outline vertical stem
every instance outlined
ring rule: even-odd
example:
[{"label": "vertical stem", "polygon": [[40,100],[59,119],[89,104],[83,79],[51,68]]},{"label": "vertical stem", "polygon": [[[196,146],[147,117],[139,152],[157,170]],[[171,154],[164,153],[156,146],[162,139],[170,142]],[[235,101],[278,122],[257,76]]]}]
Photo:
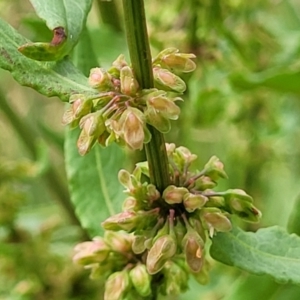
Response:
[{"label": "vertical stem", "polygon": [[[144,5],[144,0],[123,0],[123,6],[127,41],[132,65],[133,70],[141,88],[145,89],[154,88],[151,56],[146,24]],[[152,136],[151,141],[145,145],[147,158],[149,166],[150,177],[150,181],[156,186],[159,191],[163,191],[164,188],[169,185],[169,168],[167,155],[165,145],[164,136],[153,127],[149,125],[148,127]]]}]

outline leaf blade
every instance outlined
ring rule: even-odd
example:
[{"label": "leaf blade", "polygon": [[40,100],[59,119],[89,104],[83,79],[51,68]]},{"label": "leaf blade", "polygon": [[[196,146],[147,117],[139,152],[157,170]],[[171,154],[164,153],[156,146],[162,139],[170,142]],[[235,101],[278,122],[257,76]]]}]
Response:
[{"label": "leaf blade", "polygon": [[[87,16],[91,8],[92,0],[79,1],[73,0],[55,0],[51,1],[45,0],[30,0],[38,16],[46,21],[48,28],[54,31],[54,39],[49,43],[27,43],[21,46],[19,49],[23,54],[30,58],[42,61],[50,61],[62,59],[65,56],[71,51],[78,41],[81,33],[85,25]],[[58,43],[54,42],[55,38],[55,29],[61,28],[64,38]]]},{"label": "leaf blade", "polygon": [[258,230],[256,233],[249,232],[245,232],[235,226],[232,231],[225,233],[219,233],[213,238],[213,242],[210,251],[211,256],[215,259],[225,264],[237,267],[257,275],[266,274],[270,275],[278,281],[287,282],[300,283],[300,238],[294,234],[290,235],[283,229],[277,226],[267,228]]},{"label": "leaf blade", "polygon": [[67,130],[65,144],[65,159],[67,175],[72,202],[75,208],[75,211],[82,225],[89,233],[91,237],[98,235],[102,235],[104,231],[101,227],[100,223],[106,219],[106,218],[120,209],[123,198],[123,189],[117,180],[117,173],[124,160],[124,152],[118,146],[114,144],[109,147],[104,149],[97,145],[92,150],[90,153],[83,157],[78,154],[76,146],[76,141],[78,137],[78,130]]},{"label": "leaf blade", "polygon": [[30,59],[18,52],[17,48],[28,41],[26,38],[21,35],[12,27],[0,18],[0,67],[12,73],[12,76],[22,85],[30,87],[49,97],[56,96],[60,97],[64,101],[68,101],[71,94],[77,93],[94,94],[97,92],[88,86],[87,78],[77,69],[73,65],[68,59],[57,62],[41,62]]}]

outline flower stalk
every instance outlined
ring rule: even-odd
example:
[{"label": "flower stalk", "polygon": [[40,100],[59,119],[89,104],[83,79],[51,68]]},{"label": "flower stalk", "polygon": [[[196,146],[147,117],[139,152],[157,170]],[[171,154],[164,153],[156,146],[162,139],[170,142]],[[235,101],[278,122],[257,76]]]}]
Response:
[{"label": "flower stalk", "polygon": [[[144,5],[144,0],[123,0],[123,6],[127,41],[132,67],[136,78],[139,84],[142,89],[148,89],[154,87],[152,66],[150,49],[149,44],[146,23]],[[149,124],[148,128],[152,136],[151,141],[145,145],[147,159],[149,166],[150,179],[151,183],[155,185],[159,191],[163,191],[169,184],[169,167],[164,138],[163,134]]]}]

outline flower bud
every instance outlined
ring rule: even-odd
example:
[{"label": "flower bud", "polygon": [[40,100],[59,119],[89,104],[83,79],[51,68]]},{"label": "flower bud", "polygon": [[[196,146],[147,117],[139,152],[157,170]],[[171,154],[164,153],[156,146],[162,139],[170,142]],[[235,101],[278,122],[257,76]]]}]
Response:
[{"label": "flower bud", "polygon": [[139,235],[135,236],[132,245],[132,250],[135,254],[139,254],[143,253],[146,249],[145,240],[146,242],[147,236],[144,235],[144,231],[143,230],[142,235]]},{"label": "flower bud", "polygon": [[131,247],[133,239],[132,240],[132,236],[124,232],[105,231],[105,233],[104,238],[106,242],[114,252],[115,251],[122,253],[125,253],[131,251]]},{"label": "flower bud", "polygon": [[203,207],[208,200],[208,198],[200,194],[198,194],[186,193],[183,198],[183,203],[186,210],[191,213],[192,212]]},{"label": "flower bud", "polygon": [[119,55],[117,59],[112,63],[113,66],[120,70],[124,67],[127,66],[128,66],[128,65],[123,54],[122,54],[120,55]]},{"label": "flower bud", "polygon": [[184,196],[190,192],[185,188],[183,187],[177,187],[173,185],[169,185],[164,191],[162,197],[168,204],[175,204],[182,203]]},{"label": "flower bud", "polygon": [[114,230],[112,231],[124,230],[131,233],[135,229],[140,229],[147,228],[151,226],[157,222],[159,212],[159,208],[156,208],[149,211],[140,211],[136,212],[130,211],[126,211],[112,216],[107,219],[102,223],[102,227],[107,230]]},{"label": "flower bud", "polygon": [[147,199],[151,202],[158,200],[160,198],[160,194],[158,190],[156,189],[155,185],[151,184],[148,184],[147,187]]},{"label": "flower bud", "polygon": [[203,266],[199,272],[195,273],[193,273],[193,276],[199,284],[204,285],[206,285],[209,281],[209,272],[210,266],[207,260],[205,260]]},{"label": "flower bud", "polygon": [[193,54],[179,53],[178,54],[179,50],[175,48],[167,48],[160,52],[153,61],[154,65],[160,64],[164,67],[179,72],[190,72],[194,70],[195,70],[196,66],[194,62],[190,59],[197,57]]},{"label": "flower bud", "polygon": [[216,185],[216,184],[210,177],[206,176],[201,176],[203,177],[198,178],[195,183],[195,188],[198,190],[203,191],[205,190],[214,188]]},{"label": "flower bud", "polygon": [[116,231],[120,230],[124,230],[128,232],[132,231],[137,227],[138,217],[137,213],[132,211],[126,211],[112,216],[108,218],[103,222],[102,223],[102,227],[106,230],[112,230]]},{"label": "flower bud", "polygon": [[158,67],[154,67],[153,69],[153,73],[156,87],[163,90],[168,91],[173,91],[179,93],[183,93],[186,89],[186,85],[184,81],[182,79],[171,72],[169,70]]},{"label": "flower bud", "polygon": [[204,171],[203,169],[204,175],[205,175],[209,177],[214,181],[218,180],[220,178],[227,178],[227,175],[224,170],[224,166],[222,162],[215,156],[211,157],[207,164],[204,167]]},{"label": "flower bud", "polygon": [[179,217],[178,217],[176,221],[176,223],[174,228],[177,241],[178,245],[181,245],[182,240],[185,235],[187,231],[186,228],[182,222]]},{"label": "flower bud", "polygon": [[173,155],[174,152],[176,148],[176,145],[173,143],[167,143],[165,144],[168,157],[171,157],[169,156]]},{"label": "flower bud", "polygon": [[169,132],[171,128],[171,124],[168,118],[165,117],[157,111],[152,107],[148,107],[145,111],[144,116],[145,114],[146,122],[154,127],[159,131],[162,133],[167,133]]},{"label": "flower bud", "polygon": [[118,172],[118,179],[121,184],[126,188],[127,188],[127,191],[130,191],[134,189],[132,182],[132,177],[130,173],[126,170],[122,169]]},{"label": "flower bud", "polygon": [[186,261],[188,265],[193,272],[199,272],[202,267],[204,259],[204,242],[200,236],[195,230],[190,227],[187,232],[182,241],[182,247],[185,253]]},{"label": "flower bud", "polygon": [[130,196],[126,198],[123,203],[122,208],[123,211],[137,211],[141,209],[141,205],[140,204],[137,200],[137,199],[131,196]]},{"label": "flower bud", "polygon": [[177,120],[179,116],[180,112],[180,108],[171,100],[165,96],[161,95],[160,95],[148,99],[147,104],[148,107],[152,107],[156,111],[166,118],[173,120]]},{"label": "flower bud", "polygon": [[84,95],[80,94],[75,94],[70,97],[69,102],[71,103],[71,107],[67,110],[65,112],[63,116],[63,120],[62,121],[64,125],[69,124],[75,121],[86,115],[91,111],[93,104],[92,99],[87,99]]},{"label": "flower bud", "polygon": [[149,251],[147,257],[146,264],[148,272],[152,275],[158,273],[163,267],[166,262],[176,254],[177,245],[175,240],[174,239],[174,238],[169,235],[165,235],[157,239]]},{"label": "flower bud", "polygon": [[253,203],[253,198],[244,191],[240,189],[230,189],[226,191],[218,194],[222,195],[225,199],[226,201],[230,201],[234,199],[244,201],[251,203]]},{"label": "flower bud", "polygon": [[128,66],[126,66],[121,69],[120,74],[121,88],[121,92],[126,95],[133,96],[135,96],[139,88],[139,86],[137,80],[136,80],[130,67]]},{"label": "flower bud", "polygon": [[221,212],[222,211],[217,208],[205,208],[201,210],[201,215],[202,219],[206,224],[210,233],[210,236],[214,235],[213,234],[213,229],[214,229],[220,232],[226,232],[231,230],[232,229],[232,225],[230,220]]},{"label": "flower bud", "polygon": [[119,121],[123,135],[123,137],[128,146],[134,150],[141,150],[143,147],[143,145],[145,137],[145,131],[147,131],[146,127],[144,123],[144,117],[143,113],[139,110],[135,108],[129,107],[123,113]]},{"label": "flower bud", "polygon": [[129,275],[127,270],[123,271],[116,272],[110,275],[107,280],[105,284],[104,300],[122,300],[126,293],[130,288],[130,280]]},{"label": "flower bud", "polygon": [[95,143],[100,135],[104,132],[106,128],[105,127],[102,115],[98,112],[94,112],[96,113],[91,113],[83,117],[80,121],[80,127],[82,130],[78,139],[77,144],[78,150],[81,155],[84,155],[89,152],[91,148]]},{"label": "flower bud", "polygon": [[111,250],[109,246],[106,243],[103,238],[99,237],[97,237],[90,241],[81,243],[77,245],[74,249],[75,253],[76,253],[73,258],[73,261],[81,265],[89,265],[105,261],[108,256],[108,255]]},{"label": "flower bud", "polygon": [[162,64],[165,68],[165,66],[173,71],[186,73],[194,71],[196,68],[196,64],[189,58],[195,58],[197,57],[193,54],[174,53],[174,54],[165,55],[162,59]]},{"label": "flower bud", "polygon": [[164,266],[162,270],[162,272],[164,275],[164,279],[163,283],[161,287],[161,293],[164,295],[178,295],[186,290],[188,286],[188,276],[187,272],[180,267],[180,266],[175,263],[171,261],[167,261]]},{"label": "flower bud", "polygon": [[130,270],[129,275],[132,283],[134,287],[139,294],[140,296],[145,297],[150,295],[151,293],[151,277],[148,273],[145,265],[143,264],[137,264],[134,268]]},{"label": "flower bud", "polygon": [[185,147],[181,146],[179,147],[177,147],[175,151],[178,156],[183,160],[184,164],[188,164],[188,165],[197,159],[197,155],[191,153],[189,149]]},{"label": "flower bud", "polygon": [[231,199],[227,202],[230,208],[231,212],[232,213],[237,215],[242,219],[249,222],[258,222],[261,217],[261,212],[249,202],[240,200],[236,198],[232,199]]},{"label": "flower bud", "polygon": [[89,81],[90,86],[101,91],[105,91],[109,90],[113,88],[112,78],[111,76],[105,69],[101,68],[93,68],[90,70]]}]

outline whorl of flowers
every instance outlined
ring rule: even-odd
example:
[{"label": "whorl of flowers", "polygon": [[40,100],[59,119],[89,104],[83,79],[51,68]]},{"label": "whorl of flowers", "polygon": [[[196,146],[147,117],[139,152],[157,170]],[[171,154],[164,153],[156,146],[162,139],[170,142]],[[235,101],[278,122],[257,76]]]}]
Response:
[{"label": "whorl of flowers", "polygon": [[105,300],[122,299],[145,299],[157,290],[162,294],[169,295],[179,294],[187,288],[190,273],[202,284],[206,283],[208,279],[208,263],[205,257],[205,247],[207,239],[212,237],[219,232],[231,231],[231,216],[235,215],[247,221],[254,222],[259,220],[261,213],[253,204],[253,199],[241,189],[231,189],[221,192],[214,191],[218,180],[222,178],[227,178],[223,165],[217,157],[213,156],[201,171],[191,171],[191,164],[198,158],[185,147],[177,147],[173,144],[166,144],[170,170],[170,185],[160,193],[155,186],[141,179],[149,177],[148,162],[138,163],[132,174],[123,169],[119,173],[119,181],[124,186],[127,197],[123,204],[123,211],[106,219],[102,225],[107,232],[103,238],[97,238],[93,241],[84,243],[77,246],[74,260],[92,270],[92,276],[101,278],[106,281],[105,288]]},{"label": "whorl of flowers", "polygon": [[150,141],[151,135],[147,127],[148,123],[164,134],[170,130],[170,120],[176,120],[180,113],[180,108],[176,105],[176,101],[182,100],[178,95],[182,94],[186,89],[185,82],[175,73],[182,72],[192,72],[195,68],[195,63],[190,59],[195,57],[194,54],[187,54],[179,53],[177,49],[170,48],[161,52],[152,60],[155,88],[144,90],[140,89],[139,85],[131,68],[125,60],[123,55],[119,56],[108,70],[101,68],[94,68],[90,70],[89,82],[90,86],[97,90],[97,94],[91,95],[75,94],[70,97],[71,106],[65,113],[63,117],[63,124],[69,124],[73,128],[79,125],[81,132],[77,142],[78,151],[81,155],[85,155],[92,147],[97,142],[106,147],[114,141],[120,144],[125,144],[134,150],[143,148],[143,144]]}]

